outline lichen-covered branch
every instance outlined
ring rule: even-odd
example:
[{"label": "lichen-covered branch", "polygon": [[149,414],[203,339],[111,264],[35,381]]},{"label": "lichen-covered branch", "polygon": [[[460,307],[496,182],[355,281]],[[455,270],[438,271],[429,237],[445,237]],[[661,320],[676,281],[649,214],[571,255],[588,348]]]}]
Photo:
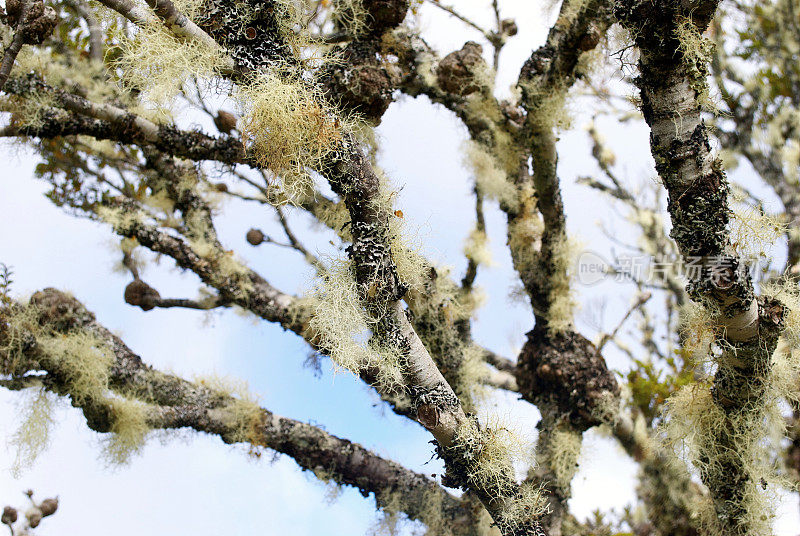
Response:
[{"label": "lichen-covered branch", "polygon": [[[103,326],[75,298],[49,287],[33,295],[28,305],[14,304],[0,313],[0,363],[3,375],[22,379],[37,371],[45,372],[34,376],[42,387],[57,394],[70,397],[73,405],[82,410],[91,429],[103,433],[128,433],[133,426],[142,427],[137,441],[143,441],[147,430],[186,428],[218,436],[226,443],[246,443],[255,448],[267,448],[292,457],[300,467],[337,484],[356,487],[365,497],[373,493],[379,508],[400,508],[411,519],[450,526],[456,534],[472,534],[475,522],[468,498],[458,500],[426,477],[376,455],[360,445],[332,435],[314,426],[276,415],[247,399],[203,383],[194,383],[156,370],[147,365],[118,338]],[[70,349],[49,343],[53,337],[76,342]],[[88,371],[95,371],[98,377],[83,377]],[[139,444],[127,444],[128,449],[136,449]],[[87,362],[70,362],[76,358]]]},{"label": "lichen-covered branch", "polygon": [[[327,177],[333,188],[343,199],[349,211],[353,241],[348,249],[360,299],[367,311],[376,321],[375,335],[380,343],[400,353],[400,372],[412,396],[412,403],[419,420],[435,437],[439,447],[439,453],[445,460],[450,482],[473,492],[485,506],[504,535],[536,535],[545,534],[539,522],[538,498],[526,496],[515,480],[508,454],[499,449],[494,454],[498,459],[481,461],[481,451],[485,451],[487,438],[475,422],[466,415],[458,398],[439,370],[406,316],[399,302],[408,289],[398,276],[389,241],[389,210],[378,202],[381,195],[381,183],[364,155],[350,147],[346,141],[343,153]],[[482,473],[490,463],[495,467],[490,478]]]},{"label": "lichen-covered branch", "polygon": [[[516,210],[509,210],[509,240],[516,268],[530,297],[538,326],[549,324],[553,331],[561,331],[572,322],[569,300],[569,283],[567,279],[565,257],[568,253],[566,226],[557,169],[556,133],[567,93],[577,79],[583,76],[581,61],[585,61],[586,54],[597,46],[611,22],[610,3],[605,0],[585,2],[575,0],[562,3],[558,20],[550,31],[545,45],[533,52],[521,70],[518,85],[522,92],[521,104],[527,113],[521,135],[529,150],[532,160],[533,176],[522,170],[517,177],[520,200]],[[542,231],[537,242],[526,236],[539,225],[537,212],[542,216]],[[535,213],[530,205],[531,186],[536,193]],[[537,244],[540,251],[534,253]],[[555,274],[551,278],[544,274]]]},{"label": "lichen-covered branch", "polygon": [[14,35],[9,45],[5,48],[0,66],[0,90],[3,90],[12,68],[17,57],[24,45],[39,45],[51,34],[57,23],[56,12],[51,6],[45,6],[41,0],[13,0],[6,4],[6,16],[8,21],[15,29]]},{"label": "lichen-covered branch", "polygon": [[[719,530],[726,534],[751,534],[765,524],[755,502],[758,474],[754,472],[751,447],[765,431],[762,424],[769,404],[771,358],[784,324],[785,307],[777,300],[756,297],[745,262],[734,250],[727,227],[731,212],[728,204],[729,186],[720,162],[711,152],[708,130],[702,116],[702,105],[707,96],[708,46],[702,35],[708,26],[717,6],[715,1],[681,3],[676,1],[646,2],[627,1],[616,4],[615,14],[632,34],[640,52],[638,86],[641,92],[643,113],[651,131],[651,148],[658,173],[669,195],[668,209],[673,223],[671,234],[685,260],[696,263],[698,268],[691,277],[687,289],[693,299],[711,308],[722,350],[710,397],[709,418],[700,420],[702,431],[698,452],[701,475],[713,498]],[[677,400],[673,405],[674,419],[686,418],[676,413],[688,409]]]},{"label": "lichen-covered branch", "polygon": [[94,103],[80,96],[47,85],[34,73],[18,77],[12,77],[7,83],[6,91],[23,98],[29,98],[39,95],[50,97],[59,107],[52,107],[41,112],[41,116],[35,125],[10,125],[3,128],[0,136],[25,136],[45,138],[73,135],[84,135],[127,143],[151,144],[169,154],[198,161],[213,160],[225,163],[249,163],[240,141],[230,137],[216,138],[196,131],[190,132],[181,131],[170,125],[159,125],[147,119],[110,104]]}]

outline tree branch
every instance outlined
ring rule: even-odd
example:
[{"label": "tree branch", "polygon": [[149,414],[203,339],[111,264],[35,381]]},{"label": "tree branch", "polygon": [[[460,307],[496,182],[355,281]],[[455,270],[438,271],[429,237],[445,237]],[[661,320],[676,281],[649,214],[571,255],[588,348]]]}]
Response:
[{"label": "tree branch", "polygon": [[708,57],[701,46],[688,49],[685,40],[701,40],[717,7],[717,1],[684,2],[665,0],[655,3],[627,0],[616,5],[615,14],[635,37],[640,53],[638,86],[641,93],[643,114],[651,130],[651,149],[659,175],[669,195],[668,209],[673,223],[671,234],[686,262],[693,262],[700,268],[690,278],[687,290],[693,300],[713,308],[711,313],[718,326],[718,341],[724,343],[711,393],[712,406],[707,410],[719,412],[724,422],[716,423],[714,430],[692,430],[704,439],[700,447],[701,478],[711,491],[720,528],[724,533],[741,534],[753,532],[760,521],[750,511],[754,506],[746,494],[757,493],[756,476],[745,469],[747,454],[745,441],[757,441],[761,423],[748,432],[753,438],[742,439],[742,427],[762,422],[766,405],[771,357],[784,324],[785,307],[777,300],[757,298],[744,260],[735,253],[727,228],[730,212],[728,202],[729,186],[720,162],[711,152],[709,134],[701,114],[702,101],[707,91]]},{"label": "tree branch", "polygon": [[[54,335],[67,336],[85,333],[111,351],[113,359],[108,370],[108,389],[116,395],[137,400],[144,404],[146,425],[151,429],[188,428],[220,437],[226,443],[245,442],[255,447],[265,447],[292,457],[300,467],[339,484],[356,487],[365,496],[373,492],[379,508],[395,508],[399,505],[409,518],[429,523],[441,515],[460,534],[469,534],[474,520],[467,500],[456,499],[426,477],[376,455],[358,444],[333,436],[314,426],[279,416],[242,399],[156,370],[148,366],[116,336],[95,320],[95,316],[73,297],[51,288],[33,294],[30,307],[39,315],[37,330],[26,334],[31,340],[19,349],[9,338],[8,315],[20,314],[21,304],[0,312],[0,362],[3,374],[11,374],[12,378],[26,378],[27,371],[42,370],[49,375],[43,386],[57,394],[71,396],[73,404],[84,411],[90,429],[103,433],[113,431],[121,413],[109,392],[100,392],[85,396],[75,391],[60,355],[48,355],[47,344],[38,344],[39,339]],[[441,510],[431,512],[431,503],[441,505]],[[27,386],[5,383],[7,388],[23,388]],[[83,359],[93,359],[90,351]]]}]

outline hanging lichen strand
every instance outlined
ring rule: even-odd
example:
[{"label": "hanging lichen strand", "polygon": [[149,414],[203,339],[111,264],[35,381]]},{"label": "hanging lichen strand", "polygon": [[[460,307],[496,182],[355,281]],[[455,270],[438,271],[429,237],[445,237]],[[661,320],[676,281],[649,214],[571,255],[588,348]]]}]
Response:
[{"label": "hanging lichen strand", "polygon": [[[127,462],[131,456],[141,449],[150,430],[146,422],[145,403],[112,390],[111,374],[114,358],[111,346],[96,333],[83,327],[95,318],[75,300],[52,288],[34,294],[27,305],[14,305],[0,309],[0,321],[5,327],[0,337],[0,373],[11,374],[30,367],[31,352],[39,366],[57,378],[75,405],[83,408],[87,418],[107,424],[98,431],[112,432],[103,439],[104,457],[109,463],[120,464]],[[46,384],[40,383],[29,388],[39,394],[32,394],[20,426],[12,441],[17,451],[14,471],[18,472],[30,466],[49,443],[50,431],[55,422],[52,414],[54,407],[44,390]]]},{"label": "hanging lichen strand", "polygon": [[617,3],[615,14],[631,33],[640,52],[638,86],[641,91],[642,111],[651,130],[651,149],[661,179],[669,194],[668,208],[673,226],[671,234],[686,262],[696,267],[686,288],[692,299],[709,309],[719,355],[711,387],[687,386],[669,405],[667,429],[673,442],[680,436],[690,444],[690,454],[713,498],[713,514],[703,517],[709,533],[732,535],[771,534],[769,509],[765,508],[762,488],[773,473],[756,447],[770,432],[765,424],[776,403],[772,357],[784,324],[785,307],[775,298],[757,298],[744,261],[737,255],[729,238],[729,187],[719,160],[711,152],[708,132],[700,112],[708,99],[707,78],[710,46],[702,35],[716,10],[716,1],[686,4],[673,0],[657,2],[634,0]]}]

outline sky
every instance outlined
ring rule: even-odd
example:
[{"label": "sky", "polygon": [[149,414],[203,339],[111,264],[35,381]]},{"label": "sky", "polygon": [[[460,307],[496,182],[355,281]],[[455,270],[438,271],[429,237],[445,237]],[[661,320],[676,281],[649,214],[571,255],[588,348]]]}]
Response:
[{"label": "sky", "polygon": [[[150,365],[190,378],[213,375],[245,379],[263,406],[280,415],[322,426],[330,433],[356,441],[415,470],[429,474],[441,472],[441,464],[431,457],[430,437],[419,426],[392,414],[356,377],[332,369],[326,360],[319,378],[304,363],[309,349],[300,339],[275,326],[232,311],[214,314],[176,309],[145,311],[124,304],[121,294],[130,277],[113,269],[120,259],[108,227],[68,215],[44,198],[45,185],[33,179],[34,156],[23,147],[4,145],[0,181],[0,260],[14,268],[14,293],[22,297],[48,285],[70,291]],[[141,453],[124,466],[111,468],[100,459],[102,436],[88,430],[80,412],[63,403],[55,413],[59,422],[48,450],[17,479],[10,473],[14,452],[0,443],[0,503],[22,504],[22,491],[31,487],[39,498],[58,494],[62,503],[57,514],[43,523],[37,534],[51,536],[80,532],[85,535],[192,534],[196,536],[227,534],[360,535],[375,528],[374,502],[351,489],[338,490],[299,470],[290,458],[268,454],[254,460],[244,449],[224,445],[219,439],[192,433],[152,437]],[[462,244],[474,224],[470,180],[460,151],[467,134],[453,115],[423,99],[402,98],[391,106],[377,132],[381,143],[380,163],[400,191],[397,201],[409,233],[420,243],[425,254],[463,274]],[[489,296],[473,328],[476,341],[502,354],[514,356],[534,322],[525,304],[509,299],[516,281],[505,245],[504,217],[494,205],[485,214],[495,265],[480,271],[477,282]],[[618,221],[592,191],[575,183],[578,176],[598,173],[584,128],[589,112],[573,102],[573,129],[561,135],[559,165],[570,232],[584,243],[607,252],[608,242],[597,223]],[[634,500],[636,467],[612,441],[592,431],[586,439],[571,504],[578,517],[588,516],[593,509],[621,508]],[[268,234],[277,229],[273,216],[257,206],[228,201],[221,207],[220,234],[223,243],[241,255],[247,263],[284,291],[301,293],[314,283],[295,253],[267,246],[252,249],[243,238],[248,228],[259,227]],[[533,2],[506,0],[503,16],[514,16],[521,30],[502,53],[498,87],[501,95],[514,80],[522,62],[543,40],[549,20]],[[646,128],[640,122],[621,126],[602,118],[599,124],[619,158],[621,174],[637,184],[654,178]],[[578,316],[578,327],[589,335],[600,303],[606,315],[598,321],[611,327],[628,307],[634,288],[605,284],[580,289],[584,314]],[[447,52],[480,35],[427,4],[419,22],[428,41]],[[147,268],[143,278],[166,296],[195,296],[198,281],[164,262]],[[506,394],[485,402],[486,410],[513,419],[518,431],[533,441],[538,411]],[[22,395],[0,389],[0,430],[14,431]],[[796,495],[786,495],[777,528],[779,536],[795,536],[799,520]],[[460,0],[459,9],[477,20],[488,20],[487,2]],[[299,235],[324,250],[328,236],[305,230]],[[607,356],[610,366],[625,369],[625,358],[610,351]]]}]

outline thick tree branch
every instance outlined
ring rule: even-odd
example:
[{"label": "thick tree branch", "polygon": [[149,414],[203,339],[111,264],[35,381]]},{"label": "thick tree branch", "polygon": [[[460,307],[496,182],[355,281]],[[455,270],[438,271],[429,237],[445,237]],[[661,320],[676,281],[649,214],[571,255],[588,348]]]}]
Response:
[{"label": "thick tree branch", "polygon": [[[545,45],[534,51],[521,70],[518,85],[523,94],[521,104],[527,113],[521,136],[529,148],[532,159],[533,177],[524,172],[519,173],[520,196],[529,196],[530,192],[523,187],[529,182],[537,195],[536,208],[542,216],[544,228],[541,238],[540,252],[534,253],[532,244],[512,250],[515,265],[530,297],[538,326],[545,326],[556,294],[566,289],[554,288],[551,279],[542,275],[556,271],[561,279],[563,268],[554,266],[560,251],[566,247],[567,239],[563,204],[557,172],[556,119],[562,111],[567,93],[582,73],[580,69],[580,61],[583,54],[595,48],[611,23],[610,3],[606,0],[593,0],[584,5],[576,1],[567,0],[562,5],[559,19],[550,31]],[[531,225],[530,220],[537,217],[532,213],[527,199],[521,198],[518,210],[508,210],[510,240],[515,230]],[[528,259],[538,257],[533,267]]]},{"label": "thick tree branch", "polygon": [[[44,387],[58,394],[72,397],[72,404],[84,411],[89,428],[102,433],[113,431],[119,415],[112,398],[105,391],[86,397],[75,392],[59,355],[49,355],[46,345],[37,344],[40,336],[87,334],[112,351],[113,360],[108,371],[108,388],[119,396],[136,399],[146,405],[146,425],[152,429],[188,428],[220,437],[226,443],[246,442],[255,447],[265,447],[293,458],[300,467],[339,484],[356,487],[363,495],[374,494],[378,506],[396,508],[398,503],[409,518],[428,522],[440,515],[460,534],[470,534],[474,521],[468,500],[456,499],[426,477],[376,455],[359,445],[332,435],[314,426],[279,416],[228,394],[160,372],[148,366],[117,337],[95,320],[95,316],[74,298],[51,288],[33,294],[30,304],[37,315],[35,331],[24,334],[31,339],[23,348],[9,347],[8,315],[20,314],[21,304],[0,313],[0,339],[3,343],[0,361],[4,374],[24,379],[29,371],[44,371],[48,376],[43,381]],[[431,512],[430,503],[442,504],[439,512]],[[12,389],[27,386],[6,383]],[[93,354],[89,351],[85,359],[93,359]]]},{"label": "thick tree branch", "polygon": [[636,38],[640,53],[638,86],[641,92],[643,114],[651,130],[651,149],[659,175],[669,194],[668,208],[673,226],[671,234],[686,262],[694,262],[699,268],[690,279],[687,289],[691,298],[714,308],[713,315],[719,326],[718,339],[726,343],[718,364],[712,391],[713,403],[723,410],[725,423],[717,423],[718,429],[707,431],[708,436],[701,448],[704,459],[701,474],[713,497],[720,528],[726,534],[749,534],[758,522],[749,512],[748,491],[756,487],[755,477],[744,468],[741,437],[743,423],[762,421],[772,354],[783,326],[784,306],[776,300],[757,298],[744,260],[735,253],[727,228],[731,211],[728,204],[729,186],[720,162],[711,152],[709,134],[701,114],[701,101],[707,93],[708,56],[702,46],[687,47],[687,40],[701,40],[717,7],[717,1],[685,2],[665,0],[656,3],[625,0],[616,5],[615,14]]}]

